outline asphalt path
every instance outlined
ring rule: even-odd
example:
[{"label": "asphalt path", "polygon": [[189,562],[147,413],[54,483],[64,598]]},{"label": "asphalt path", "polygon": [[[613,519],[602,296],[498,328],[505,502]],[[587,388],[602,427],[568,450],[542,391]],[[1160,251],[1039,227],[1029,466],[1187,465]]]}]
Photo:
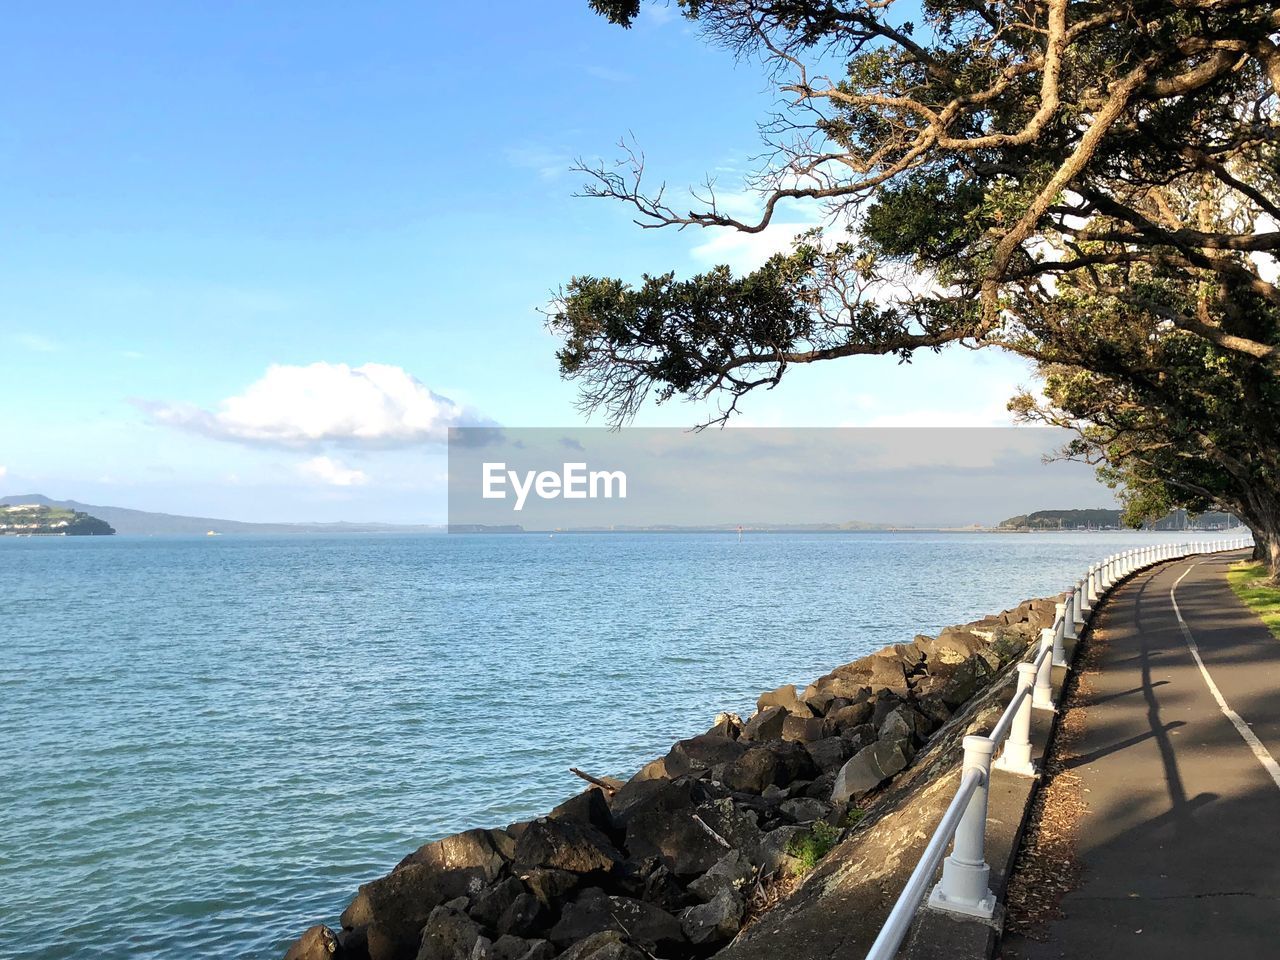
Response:
[{"label": "asphalt path", "polygon": [[1076,854],[1083,867],[1082,883],[1060,904],[1065,917],[1046,926],[1047,940],[1008,937],[1001,950],[1007,960],[1126,958],[1267,960],[1280,957],[1280,742],[1280,643],[1234,595],[1225,581],[1226,568],[1243,554],[1192,557],[1143,572],[1118,588],[1100,610],[1095,627],[1105,647],[1086,707],[1084,733],[1068,766],[1079,776],[1087,811],[1077,828]]}]

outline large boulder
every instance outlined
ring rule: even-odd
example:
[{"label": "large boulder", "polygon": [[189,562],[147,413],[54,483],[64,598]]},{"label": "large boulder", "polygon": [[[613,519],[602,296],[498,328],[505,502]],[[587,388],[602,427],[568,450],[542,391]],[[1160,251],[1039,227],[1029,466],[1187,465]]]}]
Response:
[{"label": "large boulder", "polygon": [[726,736],[704,734],[689,739],[678,741],[664,759],[666,769],[671,777],[678,777],[735,761],[747,751],[748,746]]},{"label": "large boulder", "polygon": [[557,960],[650,960],[641,950],[627,942],[626,938],[615,930],[603,931],[575,944],[558,957]]},{"label": "large boulder", "polygon": [[518,872],[540,868],[549,868],[579,874],[608,873],[615,869],[622,857],[603,833],[590,825],[562,819],[541,818],[532,822],[517,841],[512,864]]},{"label": "large boulder", "polygon": [[495,932],[500,935],[528,936],[540,929],[546,920],[547,909],[540,899],[532,893],[522,892],[515,897],[502,913],[494,925]]},{"label": "large boulder", "polygon": [[552,819],[568,820],[576,823],[589,825],[607,833],[613,829],[609,803],[605,793],[602,789],[593,786],[557,806],[547,815]]},{"label": "large boulder", "polygon": [[549,936],[553,943],[563,947],[604,931],[614,930],[624,934],[634,943],[654,952],[667,953],[685,940],[680,922],[672,915],[654,905],[626,897],[610,896],[597,888],[588,888],[573,902],[565,905],[560,921],[551,929]]},{"label": "large boulder", "polygon": [[762,694],[757,701],[757,712],[762,712],[771,707],[781,707],[791,714],[802,716],[808,716],[810,712],[805,702],[798,696],[796,685],[788,684]]},{"label": "large boulder", "polygon": [[782,729],[782,740],[804,743],[820,739],[824,736],[824,721],[821,717],[811,716],[788,715],[784,721]]},{"label": "large boulder", "polygon": [[615,793],[610,804],[612,818],[616,828],[624,829],[632,817],[638,814],[677,810],[692,807],[714,797],[714,788],[696,778],[684,777],[673,780],[630,781]]},{"label": "large boulder", "polygon": [[407,856],[397,865],[397,869],[412,864],[421,864],[445,871],[475,871],[489,882],[498,875],[505,862],[499,847],[499,840],[504,831],[496,830],[473,829],[426,844]]},{"label": "large boulder", "polygon": [[433,910],[421,931],[421,938],[416,960],[471,960],[473,952],[482,936],[479,926],[464,913],[446,906],[439,906]]},{"label": "large boulder", "polygon": [[730,890],[737,894],[741,894],[754,878],[755,870],[750,861],[739,851],[733,850],[720,859],[710,870],[689,884],[689,891],[705,903],[711,900],[724,890]]},{"label": "large boulder", "polygon": [[871,719],[874,709],[874,704],[867,699],[857,703],[852,703],[834,710],[827,715],[824,721],[824,732],[829,736],[842,734],[846,729],[866,723]]},{"label": "large boulder", "polygon": [[929,719],[917,710],[904,703],[893,708],[882,721],[877,730],[877,738],[881,740],[898,740],[904,738],[912,738],[920,742],[927,738],[933,727]]},{"label": "large boulder", "polygon": [[756,714],[746,722],[741,735],[741,740],[754,741],[766,741],[780,739],[788,711],[780,706],[770,706]]},{"label": "large boulder", "polygon": [[840,736],[830,736],[806,744],[805,748],[817,768],[822,772],[838,770],[849,756],[848,747],[844,739]]},{"label": "large boulder", "polygon": [[673,810],[654,810],[634,815],[627,824],[626,846],[631,858],[658,857],[678,877],[690,877],[705,873],[726,853],[726,846],[749,851],[758,843],[760,834],[756,815],[735,805],[732,800],[725,798],[706,802],[696,807]]},{"label": "large boulder", "polygon": [[774,751],[763,745],[753,747],[745,751],[743,755],[725,766],[721,774],[721,783],[729,789],[738,792],[759,794],[772,785],[781,785],[786,782],[785,777],[786,767]]},{"label": "large boulder", "polygon": [[851,799],[857,800],[906,767],[915,753],[910,738],[877,742],[861,750],[842,767],[836,778],[831,797],[832,803],[842,803]]},{"label": "large boulder", "polygon": [[525,885],[519,878],[511,877],[483,890],[474,897],[468,912],[472,918],[490,930],[494,930],[505,913],[521,894],[529,894]]},{"label": "large boulder", "polygon": [[936,638],[917,638],[917,645],[928,661],[929,673],[938,673],[946,666],[960,664],[969,657],[984,650],[988,644],[988,639],[982,635],[971,630],[968,625],[944,628]]},{"label": "large boulder", "polygon": [[479,892],[486,881],[485,873],[478,869],[443,869],[430,863],[419,862],[400,867],[387,876],[362,885],[355,898],[342,914],[341,921],[344,928],[353,929],[367,927],[368,950],[371,960],[389,960],[414,956],[422,929],[435,907],[459,897]]},{"label": "large boulder", "polygon": [[511,935],[503,935],[492,943],[492,960],[550,960],[555,954],[555,948],[550,942],[544,939],[529,940]]},{"label": "large boulder", "polygon": [[544,868],[535,868],[521,873],[521,878],[527,885],[531,893],[541,905],[549,909],[555,909],[563,899],[580,885],[583,879],[580,875],[563,870]]},{"label": "large boulder", "polygon": [[283,960],[341,960],[343,952],[337,934],[327,926],[320,924],[311,927],[289,948]]},{"label": "large boulder", "polygon": [[976,654],[967,659],[956,668],[938,694],[945,705],[953,710],[965,703],[969,700],[990,681],[993,672],[991,666],[983,656]]},{"label": "large boulder", "polygon": [[691,942],[699,946],[727,941],[733,938],[739,931],[745,908],[743,899],[736,891],[726,888],[720,890],[709,902],[689,908],[682,917],[682,923],[685,934]]}]

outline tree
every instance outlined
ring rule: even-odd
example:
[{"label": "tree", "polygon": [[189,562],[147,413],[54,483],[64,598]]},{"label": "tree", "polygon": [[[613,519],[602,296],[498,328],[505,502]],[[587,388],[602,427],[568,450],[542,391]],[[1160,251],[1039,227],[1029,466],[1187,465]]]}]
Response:
[{"label": "tree", "polygon": [[[1049,394],[1039,416],[1081,428],[1080,455],[1114,457],[1112,479],[1128,478],[1148,496],[1159,479],[1168,495],[1232,505],[1274,498],[1274,467],[1230,471],[1239,444],[1274,441],[1276,378],[1280,370],[1280,290],[1273,282],[1280,245],[1276,100],[1280,69],[1280,8],[1248,0],[1095,3],[1081,0],[925,0],[921,24],[909,23],[891,0],[679,0],[709,41],[761,60],[790,102],[760,126],[771,151],[753,180],[762,201],[758,219],[738,219],[721,208],[709,183],[696,210],[679,211],[662,190],[646,191],[644,156],[632,148],[618,165],[587,166],[589,195],[623,201],[643,227],[718,227],[756,233],[767,228],[782,203],[821,203],[833,228],[803,237],[793,251],[740,278],[723,267],[683,281],[666,272],[631,286],[613,278],[574,277],[548,322],[565,339],[559,357],[563,374],[581,384],[583,407],[624,423],[646,398],[722,396],[721,420],[754,388],[776,386],[790,366],[862,354],[911,355],[950,344],[1010,349],[1043,365]],[[1117,447],[1116,428],[1089,391],[1122,398],[1143,429],[1126,422],[1119,437],[1147,434],[1145,443]],[[1222,398],[1249,395],[1254,424],[1243,434],[1223,419],[1225,404],[1209,402],[1216,389]],[[636,0],[591,0],[595,10],[625,27],[639,12]],[[1261,538],[1280,542],[1280,519],[1260,509],[1244,517]],[[1234,478],[1194,492],[1202,466]],[[1180,387],[1189,377],[1199,406],[1186,406]]]}]

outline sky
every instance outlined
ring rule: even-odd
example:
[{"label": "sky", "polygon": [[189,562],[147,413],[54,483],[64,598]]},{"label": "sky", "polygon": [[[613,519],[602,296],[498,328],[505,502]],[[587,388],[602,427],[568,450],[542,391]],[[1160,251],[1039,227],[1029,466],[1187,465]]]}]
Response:
[{"label": "sky", "polygon": [[[86,502],[248,520],[441,522],[445,515],[444,430],[456,422],[549,428],[582,425],[573,385],[562,381],[539,310],[572,275],[692,274],[720,262],[748,270],[813,219],[804,209],[764,235],[639,230],[621,206],[574,196],[583,179],[569,169],[576,158],[614,157],[624,135],[643,147],[650,170],[677,189],[712,174],[721,189],[735,195],[761,146],[755,125],[778,98],[759,67],[706,44],[672,8],[650,4],[631,31],[610,26],[579,0],[510,3],[153,3],[21,5],[8,11],[0,46],[0,285],[0,494],[38,493]],[[854,359],[793,370],[778,389],[745,400],[743,426],[989,426],[1009,424],[1004,401],[1031,376],[1021,361],[989,351],[952,350],[901,366],[891,359]],[[689,427],[701,412],[678,402],[642,410],[637,426]]]}]

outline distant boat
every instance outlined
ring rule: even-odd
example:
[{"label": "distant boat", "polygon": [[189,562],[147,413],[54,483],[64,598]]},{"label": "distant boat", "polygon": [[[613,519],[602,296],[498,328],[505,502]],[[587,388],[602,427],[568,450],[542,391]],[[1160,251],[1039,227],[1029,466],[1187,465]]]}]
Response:
[{"label": "distant boat", "polygon": [[213,530],[206,531],[206,536],[211,537],[218,536],[222,535],[218,532]]}]

